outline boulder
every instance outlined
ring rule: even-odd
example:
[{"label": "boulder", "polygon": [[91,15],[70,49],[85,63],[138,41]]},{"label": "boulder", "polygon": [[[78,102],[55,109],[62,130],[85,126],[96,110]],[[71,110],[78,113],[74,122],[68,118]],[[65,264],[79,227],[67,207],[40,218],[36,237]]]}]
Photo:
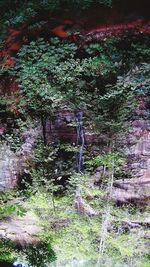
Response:
[{"label": "boulder", "polygon": [[81,195],[79,187],[78,189],[77,187],[76,191],[74,203],[74,206],[78,213],[85,215],[90,216],[90,217],[98,215],[98,211],[97,213],[89,204],[88,205]]},{"label": "boulder", "polygon": [[40,133],[40,129],[36,128],[34,129],[29,129],[24,132],[23,135],[24,142],[21,147],[16,153],[11,150],[9,146],[5,143],[0,144],[0,190],[2,190],[5,188],[12,188],[16,186],[18,181],[18,177],[23,173],[25,169],[27,164],[27,160],[30,158],[34,144],[38,137]]},{"label": "boulder", "polygon": [[38,221],[34,214],[27,212],[25,216],[21,217],[14,215],[11,216],[4,220],[0,222],[0,237],[3,238],[9,239],[13,241],[18,245],[22,247],[24,247],[31,244],[35,244],[39,242],[39,238],[38,236],[42,229],[38,224]]}]

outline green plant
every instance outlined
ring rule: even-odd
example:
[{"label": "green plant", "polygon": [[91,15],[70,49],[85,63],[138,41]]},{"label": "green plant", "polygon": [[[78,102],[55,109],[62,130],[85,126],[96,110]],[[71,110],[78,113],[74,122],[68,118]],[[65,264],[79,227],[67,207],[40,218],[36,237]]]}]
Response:
[{"label": "green plant", "polygon": [[66,189],[67,187],[67,194],[72,197],[74,197],[76,188],[79,187],[80,187],[80,188],[82,192],[83,193],[85,189],[86,179],[87,181],[87,176],[79,173],[75,173],[71,175],[68,179]]},{"label": "green plant", "polygon": [[26,214],[26,210],[19,204],[2,204],[4,205],[0,207],[0,218],[4,218],[13,214],[15,214],[19,216],[24,216]]},{"label": "green plant", "polygon": [[1,238],[0,243],[0,261],[6,261],[12,263],[16,260],[15,249],[15,244],[14,242],[9,240],[10,239],[5,239]]},{"label": "green plant", "polygon": [[22,142],[21,137],[15,133],[10,133],[12,134],[6,134],[3,136],[2,137],[2,142],[0,143],[4,143],[3,142],[7,144],[9,147],[10,145],[11,150],[15,152],[20,149]]},{"label": "green plant", "polygon": [[[74,153],[77,151],[69,145],[58,145],[44,146],[42,142],[38,142],[35,148],[33,154],[32,169],[30,166],[26,170],[26,176],[22,177],[21,188],[25,188],[24,191],[27,195],[34,195],[39,192],[47,194],[49,199],[49,203],[53,208],[54,212],[56,212],[55,205],[55,199],[58,194],[62,193],[67,183],[68,178],[74,171],[73,167]],[[65,161],[66,158],[66,163]]]},{"label": "green plant", "polygon": [[111,60],[107,55],[102,55],[101,57],[95,56],[81,59],[76,57],[77,47],[73,44],[68,44],[59,40],[57,37],[50,40],[50,44],[42,39],[38,39],[36,42],[32,42],[28,45],[23,46],[18,55],[17,63],[12,73],[18,76],[18,80],[20,85],[21,95],[21,100],[19,106],[19,111],[24,117],[26,113],[33,118],[37,117],[40,118],[43,130],[43,135],[44,143],[47,144],[46,135],[46,122],[49,117],[52,121],[55,111],[67,105],[72,109],[79,109],[86,110],[90,108],[91,104],[94,104],[94,101],[100,101],[97,98],[97,93],[102,94],[98,80],[103,79],[108,82],[110,74],[117,75]]},{"label": "green plant", "polygon": [[[97,1],[89,0],[85,0],[81,1],[77,0],[69,0],[71,1],[65,0],[39,0],[37,1],[33,0],[29,2],[30,1],[21,1],[15,0],[12,5],[12,3],[10,0],[6,0],[6,1],[1,0],[0,3],[0,7],[2,11],[3,9],[3,13],[2,20],[3,18],[5,24],[8,25],[16,25],[20,23],[22,23],[26,21],[40,13],[41,10],[53,12],[57,10],[59,10],[65,7],[65,8],[69,8],[71,10],[77,9],[78,7],[78,11],[81,11],[85,9],[90,8],[91,5],[96,4],[107,6],[111,7],[112,1],[113,0],[95,0]],[[9,11],[8,9],[9,6]]]},{"label": "green plant", "polygon": [[26,260],[31,266],[36,267],[41,267],[48,263],[52,262],[56,260],[56,255],[51,245],[52,239],[48,236],[38,244],[36,245],[30,245],[25,249],[24,249],[22,253],[21,252],[22,256],[24,256]]},{"label": "green plant", "polygon": [[26,210],[19,202],[13,203],[14,198],[15,200],[14,194],[15,193],[9,190],[0,192],[0,218],[3,219],[4,219],[10,216],[16,214],[18,216],[24,216],[26,214]]},{"label": "green plant", "polygon": [[56,260],[56,255],[53,249],[51,243],[52,243],[52,239],[49,234],[46,237],[42,238],[41,242],[39,244],[35,245],[30,245],[20,251],[16,248],[16,244],[12,241],[7,239],[1,239],[0,242],[0,263],[4,261],[5,262],[13,263],[19,258],[21,262],[25,262],[29,264],[34,267],[42,267],[45,265],[44,264],[52,262]]}]

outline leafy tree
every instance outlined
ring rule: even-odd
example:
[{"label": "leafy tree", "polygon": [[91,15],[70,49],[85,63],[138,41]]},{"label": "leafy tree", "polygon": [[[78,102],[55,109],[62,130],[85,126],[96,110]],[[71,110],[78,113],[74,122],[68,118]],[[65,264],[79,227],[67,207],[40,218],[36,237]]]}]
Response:
[{"label": "leafy tree", "polygon": [[56,38],[53,39],[51,39],[51,44],[47,43],[42,39],[37,40],[36,42],[32,42],[28,45],[24,46],[19,53],[17,63],[15,67],[15,72],[13,68],[13,74],[17,75],[21,91],[20,112],[25,115],[26,113],[35,118],[36,117],[40,118],[42,124],[43,130],[44,143],[46,144],[46,137],[45,133],[46,121],[48,117],[52,117],[55,111],[66,105],[71,107],[69,108],[79,108],[86,109],[86,107],[90,102],[92,95],[91,91],[94,85],[94,79],[99,76],[98,65],[99,67],[99,61],[96,57],[87,59],[83,59],[75,58],[77,47],[73,44],[68,44],[61,42]]}]

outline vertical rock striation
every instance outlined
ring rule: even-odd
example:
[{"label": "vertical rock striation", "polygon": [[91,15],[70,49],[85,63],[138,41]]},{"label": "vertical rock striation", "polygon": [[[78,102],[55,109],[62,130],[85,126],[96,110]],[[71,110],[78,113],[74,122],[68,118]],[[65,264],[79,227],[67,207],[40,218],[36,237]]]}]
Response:
[{"label": "vertical rock striation", "polygon": [[135,111],[135,119],[131,123],[131,127],[132,129],[130,133],[128,133],[127,140],[126,152],[127,162],[127,168],[132,178],[130,179],[121,179],[114,182],[114,188],[112,197],[116,202],[123,203],[133,202],[136,203],[150,204],[150,123],[148,118],[149,116],[148,111],[146,105],[146,97],[140,97],[137,99],[138,103],[137,107]]}]

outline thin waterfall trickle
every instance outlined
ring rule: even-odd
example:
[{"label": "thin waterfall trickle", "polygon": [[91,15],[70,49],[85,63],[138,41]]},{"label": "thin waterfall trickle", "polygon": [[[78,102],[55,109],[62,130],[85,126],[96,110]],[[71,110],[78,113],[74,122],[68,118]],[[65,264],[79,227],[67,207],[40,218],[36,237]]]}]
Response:
[{"label": "thin waterfall trickle", "polygon": [[[77,124],[77,146],[79,146],[79,151],[77,152],[76,161],[76,168],[78,173],[82,173],[83,171],[83,157],[84,145],[85,141],[84,138],[83,121],[83,113],[82,111],[78,111],[75,115],[76,120]],[[78,183],[76,189],[75,197],[76,201],[75,200],[76,206],[78,213],[80,213],[81,200],[81,196],[80,183]]]},{"label": "thin waterfall trickle", "polygon": [[75,115],[77,123],[77,146],[80,146],[79,151],[77,154],[77,165],[76,163],[77,168],[77,172],[79,173],[83,171],[83,154],[85,141],[84,137],[83,122],[83,111],[80,111],[75,114]]}]

